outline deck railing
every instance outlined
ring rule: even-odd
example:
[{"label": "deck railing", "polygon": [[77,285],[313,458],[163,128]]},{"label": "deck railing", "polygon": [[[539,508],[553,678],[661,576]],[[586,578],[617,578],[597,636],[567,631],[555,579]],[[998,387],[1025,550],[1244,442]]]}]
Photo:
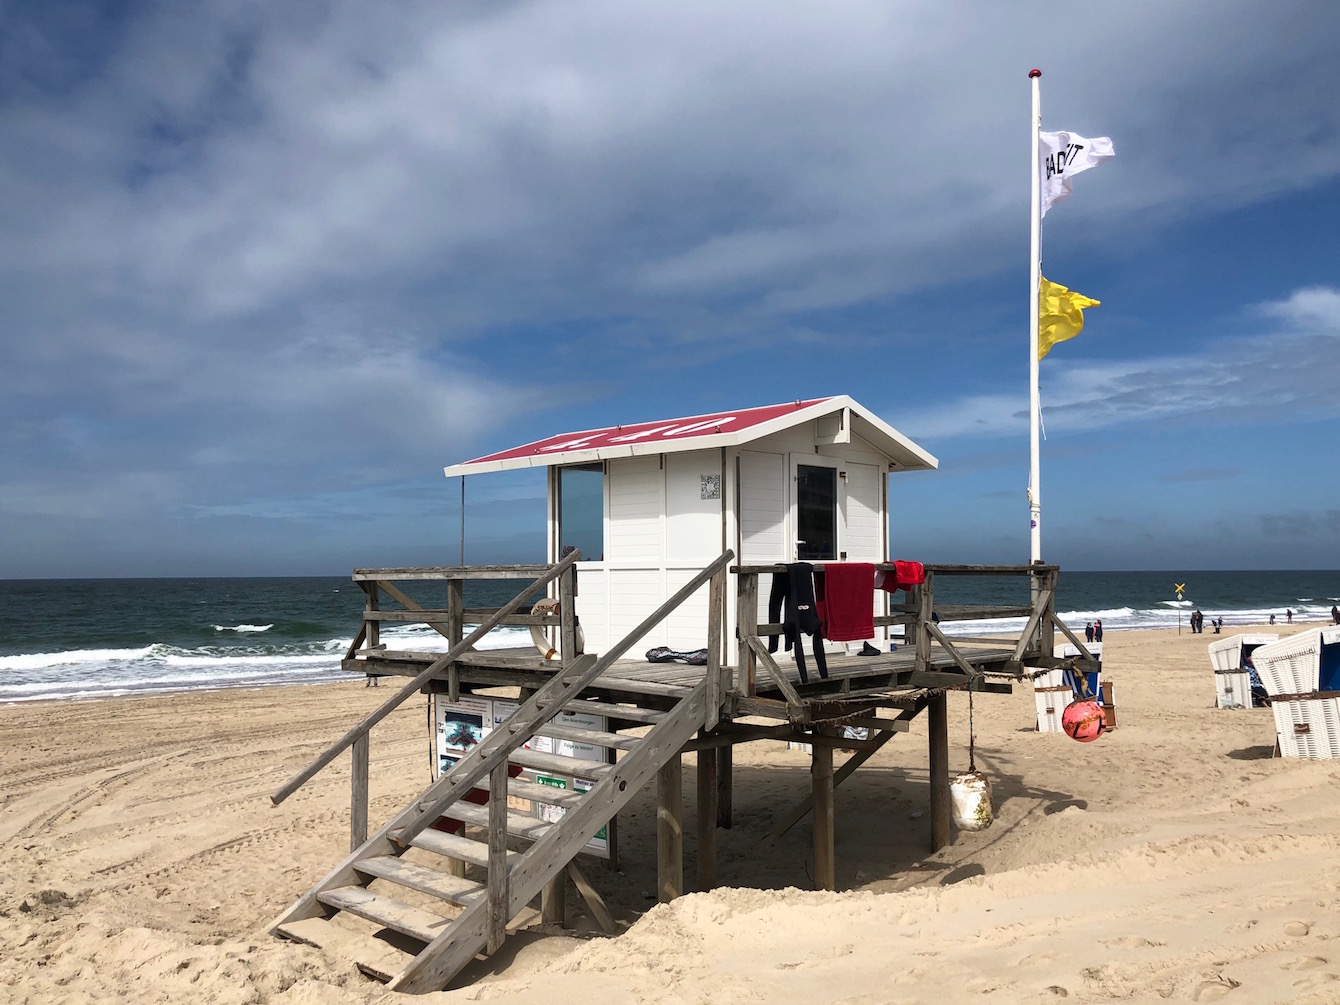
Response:
[{"label": "deck railing", "polygon": [[[941,631],[936,617],[956,621],[1025,617],[1027,621],[1005,666],[1018,673],[1025,658],[1048,660],[1053,656],[1053,625],[1079,646],[1082,654],[1089,656],[1082,643],[1055,616],[1055,596],[1059,566],[1038,564],[1028,565],[925,565],[925,582],[908,590],[906,603],[890,603],[888,614],[874,616],[875,628],[904,625],[906,644],[915,648],[915,670],[924,673],[931,671],[932,644],[936,644],[970,680],[981,675],[971,662],[969,648],[981,639],[950,639]],[[757,692],[757,676],[760,665],[791,704],[799,704],[801,698],[794,685],[785,677],[768,651],[767,638],[784,632],[781,623],[758,623],[759,575],[786,572],[784,564],[742,565],[731,568],[737,575],[737,597],[738,655],[735,687],[739,694],[753,698]],[[936,578],[1026,576],[1030,581],[1030,601],[1026,606],[938,605],[935,600]],[[876,563],[875,569],[890,573],[896,568],[892,563]]]},{"label": "deck railing", "polygon": [[[508,623],[534,624],[535,616],[517,614],[525,602],[555,581],[559,580],[561,653],[563,669],[575,659],[575,623],[572,604],[574,568],[581,555],[575,550],[554,566],[505,566],[396,569],[357,569],[353,577],[367,593],[363,624],[345,657],[350,658],[362,648],[368,650],[384,649],[378,635],[383,621],[409,621],[427,624],[446,637],[451,647],[364,719],[326,749],[270,796],[276,806],[294,793],[345,750],[352,748],[350,849],[359,847],[367,840],[369,735],[373,727],[434,678],[446,672],[452,701],[459,698],[459,681],[455,661],[497,626]],[[508,603],[492,612],[463,610],[463,581],[472,578],[534,580]],[[447,583],[447,609],[437,610],[425,609],[394,585],[394,581],[436,580]],[[382,611],[380,603],[382,592],[401,604],[404,611]],[[466,637],[463,628],[467,617],[484,614],[478,627]]]}]

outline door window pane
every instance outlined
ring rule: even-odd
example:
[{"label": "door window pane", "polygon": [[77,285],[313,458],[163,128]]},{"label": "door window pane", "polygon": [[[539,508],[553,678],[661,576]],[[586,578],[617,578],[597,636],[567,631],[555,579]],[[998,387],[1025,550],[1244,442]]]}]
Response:
[{"label": "door window pane", "polygon": [[559,557],[565,557],[573,546],[579,548],[584,561],[601,561],[604,556],[603,513],[603,467],[599,464],[560,468]]},{"label": "door window pane", "polygon": [[797,559],[802,561],[833,560],[836,556],[836,527],[837,473],[835,468],[799,464],[797,468]]}]

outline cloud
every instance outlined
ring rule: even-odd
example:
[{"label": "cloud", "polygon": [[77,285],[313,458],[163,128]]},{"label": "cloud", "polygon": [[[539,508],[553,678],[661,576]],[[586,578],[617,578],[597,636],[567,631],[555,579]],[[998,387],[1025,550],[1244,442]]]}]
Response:
[{"label": "cloud", "polygon": [[[1044,425],[1051,433],[1068,433],[1179,417],[1207,423],[1310,421],[1340,416],[1340,399],[1333,391],[1340,381],[1340,290],[1315,287],[1293,292],[1288,298],[1248,308],[1246,316],[1266,319],[1270,326],[1253,335],[1217,337],[1210,351],[1095,363],[1064,364],[1054,353],[1044,362],[1041,389]],[[1017,394],[970,395],[920,412],[906,423],[908,434],[927,440],[968,436],[1017,436],[1028,428],[1027,386]]]}]

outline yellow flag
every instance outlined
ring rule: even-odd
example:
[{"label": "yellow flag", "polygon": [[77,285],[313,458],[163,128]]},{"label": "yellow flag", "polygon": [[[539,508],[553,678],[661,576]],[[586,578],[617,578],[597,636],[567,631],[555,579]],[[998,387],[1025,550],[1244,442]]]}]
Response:
[{"label": "yellow flag", "polygon": [[1080,333],[1084,324],[1083,309],[1101,305],[1099,301],[1070,290],[1066,287],[1052,282],[1042,276],[1039,291],[1039,359],[1044,358],[1055,344],[1071,339]]}]

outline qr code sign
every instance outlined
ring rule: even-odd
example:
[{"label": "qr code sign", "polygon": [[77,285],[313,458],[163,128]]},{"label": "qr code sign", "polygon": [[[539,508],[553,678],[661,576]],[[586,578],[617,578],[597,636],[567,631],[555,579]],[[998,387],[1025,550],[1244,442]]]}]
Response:
[{"label": "qr code sign", "polygon": [[716,500],[721,498],[721,476],[719,475],[701,475],[701,500]]}]

